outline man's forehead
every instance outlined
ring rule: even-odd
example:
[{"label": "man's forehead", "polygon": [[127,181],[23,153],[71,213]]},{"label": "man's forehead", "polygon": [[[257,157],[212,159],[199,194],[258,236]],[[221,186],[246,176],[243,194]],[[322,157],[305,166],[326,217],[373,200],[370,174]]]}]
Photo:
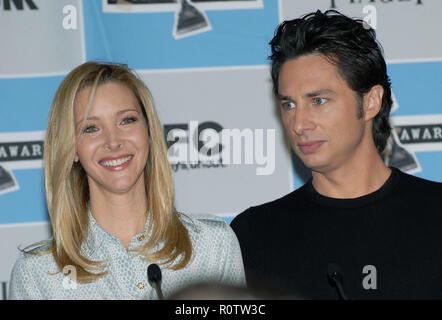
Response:
[{"label": "man's forehead", "polygon": [[314,55],[307,56],[303,56],[292,60],[287,61],[282,65],[279,76],[278,83],[279,94],[283,96],[296,93],[296,95],[311,96],[315,93],[328,94],[336,93],[342,85],[348,88],[347,83],[338,72],[337,68],[322,56]]},{"label": "man's forehead", "polygon": [[322,71],[330,69],[331,70],[335,69],[335,65],[326,55],[322,54],[315,54],[311,53],[313,54],[308,54],[286,60],[281,66],[281,70],[288,67],[293,68],[303,69],[315,71]]}]

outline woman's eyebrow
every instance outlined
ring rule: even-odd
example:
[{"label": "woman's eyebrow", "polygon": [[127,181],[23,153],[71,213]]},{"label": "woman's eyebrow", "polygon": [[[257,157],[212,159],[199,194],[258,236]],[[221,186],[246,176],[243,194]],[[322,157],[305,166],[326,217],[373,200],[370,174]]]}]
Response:
[{"label": "woman's eyebrow", "polygon": [[[127,112],[135,112],[139,113],[139,111],[135,108],[133,109],[128,109],[120,110],[115,114],[120,115]],[[97,116],[90,116],[86,119],[89,120],[99,120],[99,117]],[[82,119],[78,121],[76,125],[77,127],[82,123],[84,119]]]}]

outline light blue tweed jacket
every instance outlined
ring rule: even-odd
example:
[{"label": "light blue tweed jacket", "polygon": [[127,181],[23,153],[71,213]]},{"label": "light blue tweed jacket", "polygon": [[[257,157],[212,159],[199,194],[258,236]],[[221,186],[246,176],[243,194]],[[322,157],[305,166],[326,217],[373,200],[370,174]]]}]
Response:
[{"label": "light blue tweed jacket", "polygon": [[[22,253],[14,265],[10,280],[9,299],[114,299],[158,299],[156,292],[148,283],[147,274],[147,268],[152,262],[144,261],[131,250],[145,243],[148,239],[147,231],[149,222],[146,222],[143,233],[135,235],[130,242],[128,251],[117,237],[109,233],[102,228],[89,212],[90,224],[86,240],[82,247],[82,253],[88,258],[95,261],[105,261],[108,273],[95,282],[87,284],[82,284],[71,281],[74,275],[68,267],[61,273],[54,260],[52,254],[36,255]],[[188,230],[193,246],[193,254],[192,259],[186,267],[176,271],[168,269],[160,265],[162,273],[162,290],[166,298],[176,292],[194,283],[205,282],[219,283],[241,287],[245,287],[245,277],[241,253],[238,241],[234,233],[224,220],[213,216],[182,216],[181,220]],[[37,247],[34,251],[43,250],[45,247]]]}]

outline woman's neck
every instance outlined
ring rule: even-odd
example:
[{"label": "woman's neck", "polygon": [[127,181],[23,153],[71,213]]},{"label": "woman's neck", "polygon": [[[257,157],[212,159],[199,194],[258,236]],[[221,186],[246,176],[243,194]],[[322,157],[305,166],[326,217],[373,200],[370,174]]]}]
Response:
[{"label": "woman's neck", "polygon": [[139,192],[133,192],[122,194],[112,194],[105,192],[90,192],[90,209],[93,216],[98,223],[108,232],[118,237],[127,250],[129,243],[133,236],[139,233],[143,232],[147,217],[148,208],[145,190]]}]

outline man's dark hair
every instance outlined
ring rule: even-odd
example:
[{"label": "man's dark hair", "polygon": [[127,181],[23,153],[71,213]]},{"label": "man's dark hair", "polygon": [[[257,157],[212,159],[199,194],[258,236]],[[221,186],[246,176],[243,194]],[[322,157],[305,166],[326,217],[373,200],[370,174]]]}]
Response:
[{"label": "man's dark hair", "polygon": [[271,72],[273,83],[273,90],[276,96],[279,92],[278,80],[281,67],[286,61],[310,54],[321,54],[337,68],[338,72],[345,80],[351,89],[356,92],[358,104],[362,105],[362,98],[374,85],[381,85],[384,90],[381,107],[379,112],[374,119],[372,128],[375,145],[379,153],[383,151],[390,133],[389,117],[392,104],[390,81],[386,71],[386,66],[381,47],[376,40],[375,31],[360,19],[352,19],[334,10],[329,10],[323,13],[319,9],[317,12],[308,14],[298,19],[286,21],[280,24],[275,33],[274,37],[270,42],[272,54],[269,58],[272,62]]}]

